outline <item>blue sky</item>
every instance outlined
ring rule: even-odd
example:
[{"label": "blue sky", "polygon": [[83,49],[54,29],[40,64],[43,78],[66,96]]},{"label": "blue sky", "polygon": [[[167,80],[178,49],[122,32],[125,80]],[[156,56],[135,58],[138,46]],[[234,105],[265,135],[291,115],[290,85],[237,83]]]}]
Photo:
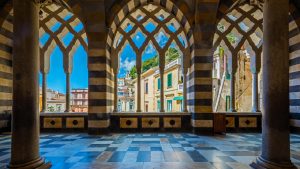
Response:
[{"label": "blue sky", "polygon": [[[125,77],[127,73],[132,67],[136,65],[136,55],[129,43],[126,43],[126,44],[123,50],[120,54],[120,67],[118,77],[120,78]],[[142,61],[144,61],[154,57],[155,56],[159,54],[151,42],[146,47],[146,48],[142,56]],[[145,41],[146,39],[146,35],[142,34],[141,31],[136,31],[133,37],[133,41],[136,45],[139,49]],[[166,35],[163,31],[160,31],[155,37],[155,38],[160,46],[163,47],[165,46],[169,38]],[[151,22],[149,22],[145,27],[147,31],[151,33],[152,32],[156,29],[156,26]],[[167,27],[173,32],[177,31],[176,30],[176,28],[171,25]],[[125,32],[129,32],[132,28],[132,26],[128,26],[125,30]]]},{"label": "blue sky", "polygon": [[[64,72],[63,65],[63,55],[61,51],[58,46],[56,46],[50,57],[50,70],[47,79],[47,87],[54,90],[64,93],[66,92],[66,76]],[[87,54],[82,45],[80,45],[76,51],[73,57],[73,70],[71,76],[71,88],[86,88],[88,87],[88,83]],[[62,39],[62,42],[67,46],[72,40],[74,36],[70,33],[66,34]],[[46,43],[50,36],[46,33],[40,37],[40,42],[42,46]],[[55,32],[60,28],[61,24],[57,23],[50,28],[51,31]],[[83,29],[83,27],[82,22],[74,27],[74,31],[78,32]],[[63,19],[67,20],[70,19],[70,15],[68,15]],[[40,73],[40,87],[42,84],[42,77]]]},{"label": "blue sky", "polygon": [[[50,70],[47,79],[48,88],[64,93],[65,93],[66,89],[66,79],[63,67],[63,57],[62,53],[58,47],[56,47],[50,57]],[[88,80],[87,57],[87,53],[81,45],[75,53],[73,59],[73,71],[71,75],[71,88],[88,88]],[[118,77],[125,77],[127,72],[136,64],[136,55],[132,48],[129,44],[126,44],[123,50],[120,54],[120,69]],[[158,55],[157,51],[151,43],[149,43],[142,57],[142,61],[144,61]],[[147,37],[139,31],[137,31],[133,39],[134,42],[139,49]],[[155,37],[160,46],[162,47],[168,42],[168,37],[163,32],[159,32]],[[74,36],[69,32],[62,40],[63,44],[67,46],[72,40]],[[50,36],[46,33],[40,37],[40,42],[42,46],[46,43]],[[155,30],[155,25],[150,22],[146,27],[147,31],[151,32]],[[58,23],[53,25],[50,30],[54,32],[60,28],[61,24]],[[83,25],[81,23],[74,27],[74,31],[78,32],[83,29]],[[177,30],[171,25],[167,27],[173,32]],[[125,31],[128,32],[133,28],[129,26]],[[42,83],[42,77],[40,73],[40,86]],[[67,20],[70,19],[70,16],[67,16],[63,19]]]}]

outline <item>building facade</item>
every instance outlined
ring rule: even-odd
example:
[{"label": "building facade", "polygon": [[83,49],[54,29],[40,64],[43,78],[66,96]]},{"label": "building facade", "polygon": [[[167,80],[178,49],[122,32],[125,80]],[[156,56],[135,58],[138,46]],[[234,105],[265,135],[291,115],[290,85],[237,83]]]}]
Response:
[{"label": "building facade", "polygon": [[[181,59],[177,59],[165,65],[164,80],[164,106],[164,110],[167,112],[183,112],[183,89],[182,78]],[[141,100],[142,105],[141,106],[142,112],[160,112],[161,105],[160,100],[161,81],[158,67],[154,67],[141,74],[141,82],[142,86],[141,91],[142,95]],[[132,80],[136,89],[137,87],[136,80]],[[135,102],[137,102],[137,96],[135,96]]]},{"label": "building facade", "polygon": [[74,112],[86,112],[87,114],[88,110],[88,89],[72,89],[71,94],[71,111]]},{"label": "building facade", "polygon": [[51,89],[47,89],[47,107],[46,112],[53,112],[57,113],[60,112],[64,112],[66,107],[66,99],[65,94],[59,92]]},{"label": "building facade", "polygon": [[117,90],[118,98],[118,102],[117,111],[120,112],[131,112],[135,111],[135,106],[134,102],[135,90],[133,85],[132,84],[133,81],[132,80],[128,75],[124,78],[118,78],[118,86]]}]

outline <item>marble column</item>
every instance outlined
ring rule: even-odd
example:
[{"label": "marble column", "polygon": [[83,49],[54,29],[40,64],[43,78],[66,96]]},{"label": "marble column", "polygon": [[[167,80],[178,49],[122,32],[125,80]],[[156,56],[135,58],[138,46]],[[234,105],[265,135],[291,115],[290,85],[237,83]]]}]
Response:
[{"label": "marble column", "polygon": [[40,132],[39,123],[39,57],[39,6],[32,0],[13,0],[14,15],[13,24],[14,24],[13,31],[13,47],[14,51],[13,56],[13,104],[12,127],[11,158],[8,168],[28,168],[32,169],[39,168],[51,168],[51,163],[45,163],[44,158],[41,157],[39,153],[39,130]]},{"label": "marble column", "polygon": [[115,73],[119,71],[116,71],[114,74],[114,108],[113,112],[118,112],[118,73]]},{"label": "marble column", "polygon": [[137,79],[137,93],[136,91],[137,95],[137,108],[136,112],[142,112],[141,107],[141,77],[142,61],[142,53],[138,53],[136,59],[136,63]]},{"label": "marble column", "polygon": [[289,22],[289,0],[265,0],[263,11],[263,19],[264,17],[263,26],[264,29],[263,34],[263,64],[262,68],[263,78],[263,89],[262,96],[263,100],[262,119],[262,145],[261,149],[262,151],[261,155],[257,158],[256,162],[251,164],[252,167],[258,169],[297,169],[291,162],[290,155],[289,117],[289,50],[288,52],[289,44],[288,28]]},{"label": "marble column", "polygon": [[258,112],[258,74],[256,73],[252,73],[252,112]]},{"label": "marble column", "polygon": [[47,73],[43,72],[42,75],[42,108],[41,112],[46,112],[47,110]]},{"label": "marble column", "polygon": [[230,82],[230,112],[236,112],[235,103],[235,86],[236,72],[233,72],[229,75],[231,75]]},{"label": "marble column", "polygon": [[188,69],[187,68],[183,68],[183,112],[188,112],[187,105],[187,79],[188,81],[187,77],[187,73]]},{"label": "marble column", "polygon": [[165,63],[165,55],[166,51],[159,51],[159,67],[160,73],[159,71],[160,75],[160,112],[165,112],[164,95],[164,79]]},{"label": "marble column", "polygon": [[136,112],[142,112],[141,107],[141,69],[140,67],[138,71],[138,67],[137,69],[137,108]]},{"label": "marble column", "polygon": [[70,84],[70,74],[72,73],[66,72],[66,108],[65,112],[70,112],[71,109],[69,108],[71,107],[70,104],[71,91],[69,90],[71,90],[70,87],[71,89]]},{"label": "marble column", "polygon": [[161,64],[160,67],[160,112],[165,112],[164,103],[164,68],[165,68],[164,64]]}]

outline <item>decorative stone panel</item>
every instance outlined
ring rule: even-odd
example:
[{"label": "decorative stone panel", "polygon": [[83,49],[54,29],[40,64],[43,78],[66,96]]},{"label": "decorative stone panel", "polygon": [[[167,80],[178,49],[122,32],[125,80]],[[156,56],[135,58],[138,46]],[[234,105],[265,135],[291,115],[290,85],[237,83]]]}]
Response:
[{"label": "decorative stone panel", "polygon": [[138,119],[136,118],[120,118],[120,128],[138,128]]},{"label": "decorative stone panel", "polygon": [[239,127],[242,128],[256,128],[257,126],[257,118],[255,117],[239,117]]},{"label": "decorative stone panel", "polygon": [[74,117],[70,118],[66,118],[66,128],[84,128],[84,118],[78,117]]},{"label": "decorative stone panel", "polygon": [[62,128],[62,118],[44,118],[44,126],[42,127],[47,128]]},{"label": "decorative stone panel", "polygon": [[181,118],[179,117],[168,117],[164,118],[164,128],[181,128]]},{"label": "decorative stone panel", "polygon": [[226,127],[229,128],[235,128],[235,117],[226,117]]},{"label": "decorative stone panel", "polygon": [[142,118],[142,128],[158,128],[160,127],[159,123],[160,125],[159,121],[160,122],[159,118]]}]

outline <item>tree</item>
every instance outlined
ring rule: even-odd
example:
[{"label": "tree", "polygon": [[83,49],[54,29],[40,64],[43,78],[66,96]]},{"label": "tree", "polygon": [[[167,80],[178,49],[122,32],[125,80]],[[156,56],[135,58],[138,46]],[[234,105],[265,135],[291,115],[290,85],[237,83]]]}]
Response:
[{"label": "tree", "polygon": [[150,69],[154,67],[158,66],[159,62],[158,60],[158,56],[157,55],[155,56],[154,57],[144,61],[142,64],[142,72],[145,72]]},{"label": "tree", "polygon": [[136,66],[134,66],[134,68],[133,66],[129,72],[129,76],[132,78],[130,79],[135,79],[137,76]]},{"label": "tree", "polygon": [[180,55],[179,51],[175,48],[171,48],[173,47],[169,48],[166,54],[166,63],[169,63],[179,58],[180,56]]},{"label": "tree", "polygon": [[[145,72],[152,68],[153,68],[159,65],[159,58],[157,55],[153,57],[144,61],[143,60],[142,67],[142,72]],[[171,62],[179,58],[180,56],[180,55],[179,51],[175,48],[171,48],[173,47],[169,48],[167,52],[166,53],[166,64]],[[137,76],[136,70],[136,66],[134,66],[129,72],[129,76],[133,79],[135,79]]]}]

